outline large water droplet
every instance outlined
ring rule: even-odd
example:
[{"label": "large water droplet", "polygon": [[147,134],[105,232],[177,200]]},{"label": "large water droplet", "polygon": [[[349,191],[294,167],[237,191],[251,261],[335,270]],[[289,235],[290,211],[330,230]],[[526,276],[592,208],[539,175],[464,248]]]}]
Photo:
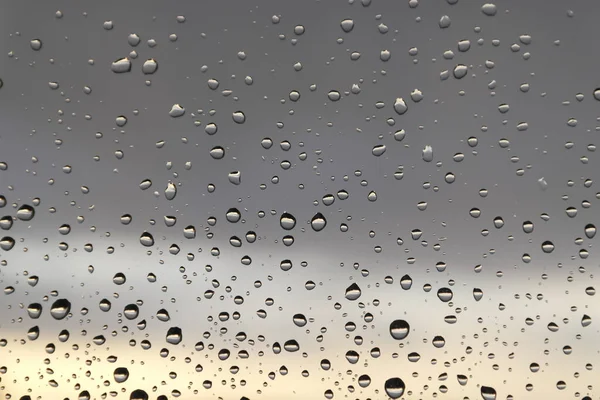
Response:
[{"label": "large water droplet", "polygon": [[111,70],[115,73],[123,73],[130,72],[132,67],[132,66],[131,62],[129,58],[125,57],[126,58],[122,58],[115,61],[111,64]]},{"label": "large water droplet", "polygon": [[229,182],[235,185],[240,185],[241,183],[241,172],[239,171],[233,171],[228,174],[228,178]]},{"label": "large water droplet", "polygon": [[344,19],[340,24],[343,31],[347,33],[353,30],[354,26],[354,21],[351,19]]},{"label": "large water droplet", "polygon": [[544,253],[551,253],[553,252],[555,248],[554,244],[550,241],[544,241],[541,246],[542,249]]},{"label": "large water droplet", "polygon": [[408,109],[406,102],[402,99],[404,98],[397,98],[393,106],[394,109],[397,114],[402,115],[406,113]]},{"label": "large water droplet", "polygon": [[17,218],[23,221],[29,221],[34,218],[35,212],[34,208],[28,205],[23,205],[18,209],[17,214]]},{"label": "large water droplet", "polygon": [[392,337],[397,340],[401,340],[407,337],[410,331],[410,326],[407,321],[398,319],[393,321],[390,325],[389,330]]},{"label": "large water droplet", "polygon": [[423,161],[427,162],[431,162],[433,159],[433,150],[432,146],[428,145],[427,145],[423,148],[422,153],[422,157]]},{"label": "large water droplet", "polygon": [[148,247],[150,247],[154,245],[154,239],[152,235],[148,232],[145,232],[141,234],[140,238],[140,242],[143,246]]},{"label": "large water droplet", "polygon": [[168,331],[166,337],[166,341],[170,344],[176,345],[180,343],[182,340],[182,332],[181,328],[177,327],[170,327]]},{"label": "large water droplet", "polygon": [[451,289],[447,288],[440,288],[437,293],[438,298],[443,302],[449,302],[453,297],[453,293]]},{"label": "large water droplet", "polygon": [[492,16],[496,15],[497,11],[497,7],[495,4],[489,3],[485,3],[487,4],[482,5],[481,9],[482,13],[488,16]]},{"label": "large water droplet", "polygon": [[347,287],[345,291],[345,298],[351,301],[357,300],[361,295],[361,290],[359,286],[355,283],[354,283]]},{"label": "large water droplet", "polygon": [[481,386],[480,392],[483,399],[484,400],[496,400],[496,391],[493,387],[485,386]]},{"label": "large water droplet", "polygon": [[177,187],[174,183],[170,182],[169,182],[166,187],[164,193],[166,199],[168,200],[172,200],[176,197],[177,191]]},{"label": "large water droplet", "polygon": [[384,145],[378,145],[373,147],[372,152],[373,155],[378,157],[382,155],[386,152],[386,146]]},{"label": "large water droplet", "polygon": [[143,390],[139,389],[135,389],[137,390],[132,391],[130,395],[130,400],[148,400],[149,398],[148,394]]},{"label": "large water droplet", "polygon": [[145,61],[142,66],[142,72],[145,74],[150,75],[148,74],[153,74],[157,71],[158,67],[158,64],[156,60],[151,58]]},{"label": "large water droplet", "polygon": [[321,231],[322,230],[326,227],[327,223],[326,219],[325,218],[322,213],[316,213],[312,218],[310,223],[313,230],[317,232]]},{"label": "large water droplet", "polygon": [[289,340],[284,343],[284,349],[289,352],[295,352],[299,350],[301,348],[300,347],[297,341],[292,339],[293,340]]},{"label": "large water droplet", "polygon": [[597,231],[595,225],[593,224],[587,224],[585,227],[585,234],[588,239],[591,239],[595,237]]},{"label": "large water droplet", "polygon": [[405,389],[405,384],[402,379],[398,378],[399,377],[395,377],[386,380],[384,387],[386,393],[389,397],[393,399],[397,399],[401,397],[404,393]]},{"label": "large water droplet", "polygon": [[30,41],[30,47],[35,51],[39,51],[42,47],[42,41],[39,39],[34,39]]},{"label": "large water droplet", "polygon": [[169,112],[169,115],[174,118],[180,117],[184,115],[185,113],[185,108],[180,105],[181,104],[174,104]]},{"label": "large water droplet", "polygon": [[66,299],[58,299],[51,305],[50,313],[53,318],[57,320],[61,320],[65,318],[69,314],[71,307],[71,303]]},{"label": "large water droplet", "polygon": [[122,383],[126,381],[129,377],[129,372],[127,368],[123,367],[119,367],[114,370],[113,374],[114,380],[118,383]]},{"label": "large water droplet", "polygon": [[285,230],[291,230],[295,227],[296,223],[296,219],[295,218],[292,214],[285,212],[281,215],[280,220],[280,226]]},{"label": "large water droplet", "polygon": [[232,118],[234,122],[238,124],[242,124],[246,121],[246,117],[244,113],[241,111],[237,111],[232,114]]}]

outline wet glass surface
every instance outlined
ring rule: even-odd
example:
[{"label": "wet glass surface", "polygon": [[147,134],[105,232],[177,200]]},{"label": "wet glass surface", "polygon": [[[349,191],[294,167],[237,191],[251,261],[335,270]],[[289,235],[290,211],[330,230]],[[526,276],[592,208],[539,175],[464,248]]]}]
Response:
[{"label": "wet glass surface", "polygon": [[597,186],[600,85],[596,49],[598,2],[504,1],[495,4],[463,0],[245,1],[224,2],[7,2],[2,9],[0,80],[0,393],[6,399],[324,399],[598,399],[599,309],[597,294],[599,194]]}]

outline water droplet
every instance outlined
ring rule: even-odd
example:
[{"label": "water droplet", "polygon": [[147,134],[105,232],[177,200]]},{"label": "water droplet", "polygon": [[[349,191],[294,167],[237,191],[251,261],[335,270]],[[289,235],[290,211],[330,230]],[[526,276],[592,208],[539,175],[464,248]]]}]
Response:
[{"label": "water droplet", "polygon": [[240,185],[241,183],[241,172],[239,171],[233,171],[228,174],[228,178],[229,182],[235,185]]},{"label": "water droplet", "polygon": [[115,73],[126,73],[131,71],[132,65],[132,64],[129,58],[125,57],[126,58],[122,58],[115,61],[111,64],[111,70]]},{"label": "water droplet", "polygon": [[494,388],[486,386],[481,386],[480,392],[483,399],[484,400],[496,400],[496,391]]},{"label": "water droplet", "polygon": [[291,230],[295,227],[296,223],[296,219],[295,218],[292,214],[285,212],[281,215],[280,220],[280,226],[285,230]]},{"label": "water droplet", "polygon": [[232,114],[232,118],[234,122],[238,124],[242,124],[246,121],[246,117],[244,113],[241,111],[237,111]]},{"label": "water droplet", "polygon": [[23,221],[29,221],[34,218],[35,212],[34,208],[28,205],[23,205],[18,209],[17,214],[17,218]]},{"label": "water droplet", "polygon": [[461,79],[463,78],[467,75],[468,71],[468,67],[462,64],[457,64],[453,70],[453,76],[457,79]]},{"label": "water droplet", "polygon": [[445,339],[441,336],[435,336],[432,341],[433,346],[437,348],[441,348],[445,346]]},{"label": "water droplet", "polygon": [[174,104],[169,112],[169,115],[174,118],[180,117],[184,115],[185,113],[185,108],[180,105],[181,104]]},{"label": "water droplet", "polygon": [[476,208],[472,208],[469,212],[469,215],[474,218],[479,218],[481,215],[481,213],[480,209]]},{"label": "water droplet", "polygon": [[555,248],[554,244],[550,241],[544,241],[541,246],[542,249],[544,253],[551,253],[553,252]]},{"label": "water droplet", "polygon": [[341,95],[338,91],[334,90],[330,90],[327,95],[329,100],[334,101],[339,101],[341,97]]},{"label": "water droplet", "polygon": [[296,326],[301,327],[305,326],[307,324],[307,320],[306,317],[302,314],[295,314],[293,317],[293,321]]},{"label": "water droplet", "polygon": [[126,319],[131,320],[132,320],[138,317],[139,313],[139,307],[134,304],[130,304],[125,306],[123,313]]},{"label": "water droplet", "polygon": [[27,311],[28,315],[31,319],[35,319],[39,318],[41,314],[43,309],[41,304],[37,303],[32,303],[27,307]]},{"label": "water droplet", "polygon": [[130,400],[148,400],[149,398],[148,394],[143,390],[139,389],[135,389],[137,390],[132,391],[130,395]]},{"label": "water droplet", "polygon": [[400,284],[403,290],[409,290],[412,286],[413,281],[411,277],[409,275],[405,275],[401,278],[400,283]]},{"label": "water droplet", "polygon": [[174,183],[170,182],[169,182],[166,187],[164,193],[166,199],[170,201],[171,200],[172,200],[176,197],[177,191],[177,187]]},{"label": "water droplet", "polygon": [[492,16],[496,15],[497,11],[497,7],[495,4],[489,3],[485,3],[487,4],[482,5],[481,9],[482,13],[488,16]]},{"label": "water droplet", "polygon": [[326,227],[327,223],[326,219],[325,218],[321,213],[316,213],[313,217],[310,222],[311,226],[314,231],[318,232],[322,230]]},{"label": "water droplet", "polygon": [[127,368],[123,367],[119,367],[114,370],[113,375],[115,382],[120,383],[126,382],[129,377],[129,372]]},{"label": "water droplet", "polygon": [[398,115],[402,115],[406,113],[408,109],[406,102],[401,98],[397,98],[394,103],[393,107],[395,111]]},{"label": "water droplet", "polygon": [[219,146],[216,146],[212,148],[209,153],[213,159],[218,159],[216,160],[222,159],[225,155],[225,150],[223,147]]},{"label": "water droplet", "polygon": [[138,46],[141,40],[140,37],[136,34],[134,33],[132,33],[128,35],[128,44],[133,47]]},{"label": "water droplet", "polygon": [[292,339],[293,340],[289,340],[284,343],[284,349],[289,352],[295,352],[299,350],[301,348],[300,347],[297,341]]},{"label": "water droplet", "polygon": [[154,239],[152,235],[148,232],[145,232],[141,234],[140,238],[140,242],[143,246],[148,247],[150,247],[154,245]]},{"label": "water droplet", "polygon": [[596,233],[596,228],[594,224],[587,224],[585,227],[585,234],[588,239],[591,239],[595,237]]},{"label": "water droplet", "polygon": [[365,388],[369,386],[371,382],[371,377],[370,379],[369,375],[364,374],[358,377],[358,383],[361,388]]},{"label": "water droplet", "polygon": [[432,146],[428,145],[427,145],[423,148],[422,153],[422,157],[423,161],[427,162],[431,162],[433,159],[433,150]]},{"label": "water droplet", "polygon": [[166,335],[166,339],[167,343],[175,345],[179,344],[182,340],[182,332],[181,328],[177,327],[170,327]]},{"label": "water droplet", "polygon": [[405,389],[405,384],[402,379],[397,377],[393,377],[395,378],[390,378],[385,381],[384,388],[386,393],[389,397],[393,399],[397,399],[401,397],[404,393]]},{"label": "water droplet", "polygon": [[340,24],[343,31],[347,33],[353,30],[354,26],[354,21],[351,19],[344,19]]},{"label": "water droplet", "polygon": [[445,15],[441,17],[439,21],[439,26],[441,29],[445,29],[451,26],[451,20],[449,16]]},{"label": "water droplet", "polygon": [[384,145],[378,145],[373,147],[372,152],[373,155],[378,157],[382,155],[386,152],[386,146]]},{"label": "water droplet", "polygon": [[156,60],[151,58],[145,61],[142,66],[142,73],[148,75],[153,74],[157,71],[158,67],[158,64]]},{"label": "water droplet", "polygon": [[392,337],[397,340],[401,340],[407,337],[410,331],[410,327],[407,321],[398,319],[393,321],[389,326],[389,330]]},{"label": "water droplet", "polygon": [[524,223],[523,221],[522,227],[523,231],[528,234],[533,232],[534,228],[534,224],[530,221],[525,221]]},{"label": "water droplet", "polygon": [[354,283],[347,287],[347,288],[345,292],[345,298],[351,301],[357,300],[361,295],[361,290],[359,286],[355,283]]},{"label": "water droplet", "polygon": [[586,327],[592,324],[592,318],[589,316],[585,314],[582,317],[581,323],[582,327]]},{"label": "water droplet", "polygon": [[35,51],[39,51],[42,47],[42,41],[39,39],[34,39],[30,41],[30,47]]},{"label": "water droplet", "polygon": [[69,314],[71,307],[71,303],[66,299],[58,299],[51,305],[50,313],[53,318],[57,320],[61,320],[65,318]]},{"label": "water droplet", "polygon": [[451,289],[447,288],[440,288],[437,293],[438,298],[443,302],[449,302],[453,297],[453,293]]},{"label": "water droplet", "polygon": [[495,217],[493,223],[495,228],[498,229],[502,228],[504,225],[504,221],[502,217],[498,216],[496,218]]},{"label": "water droplet", "polygon": [[241,214],[239,210],[235,208],[231,208],[227,211],[226,216],[227,222],[236,223],[241,219]]}]

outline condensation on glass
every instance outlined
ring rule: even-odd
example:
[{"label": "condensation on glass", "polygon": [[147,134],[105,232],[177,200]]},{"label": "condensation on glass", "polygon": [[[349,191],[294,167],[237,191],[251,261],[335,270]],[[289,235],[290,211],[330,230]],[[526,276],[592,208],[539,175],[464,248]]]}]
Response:
[{"label": "condensation on glass", "polygon": [[596,147],[600,125],[600,82],[596,39],[599,2],[437,0],[249,1],[230,2],[6,3],[2,9],[0,86],[0,392],[4,399],[308,399],[597,399],[599,352],[596,233],[600,194],[594,182],[600,168]]}]

